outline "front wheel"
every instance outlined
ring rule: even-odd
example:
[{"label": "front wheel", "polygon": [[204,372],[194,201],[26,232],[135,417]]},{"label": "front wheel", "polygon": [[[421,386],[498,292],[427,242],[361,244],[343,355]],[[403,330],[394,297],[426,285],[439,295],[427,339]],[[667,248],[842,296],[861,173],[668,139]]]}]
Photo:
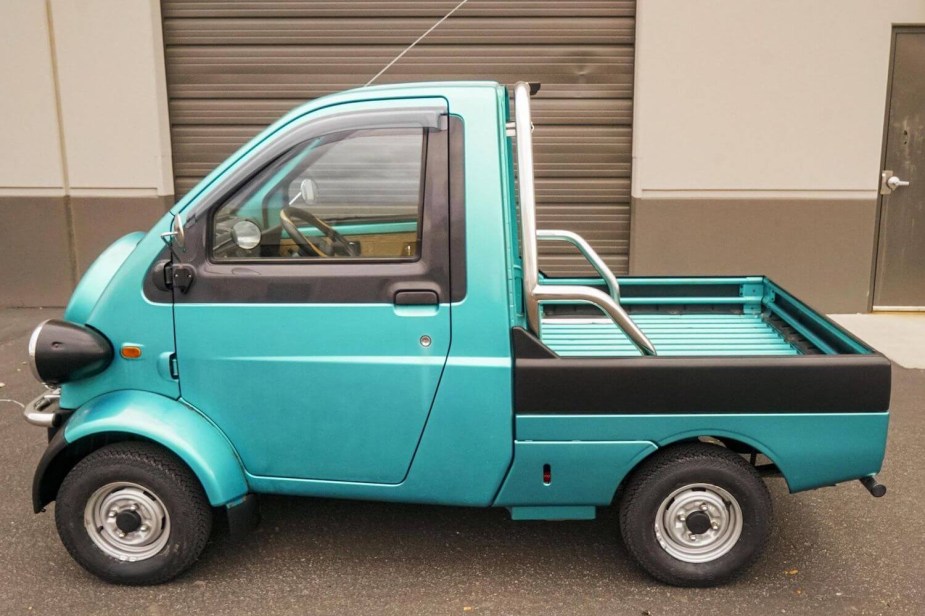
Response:
[{"label": "front wheel", "polygon": [[204,548],[211,530],[211,509],[199,482],[189,469],[175,456],[157,445],[139,442],[123,442],[103,447],[84,458],[66,476],[56,497],[55,520],[63,544],[74,559],[90,572],[111,583],[141,585],[162,583],[182,573],[196,561]]},{"label": "front wheel", "polygon": [[739,574],[759,557],[770,535],[771,521],[771,498],[766,486],[754,469],[737,454],[716,445],[693,443],[670,448],[645,461],[627,482],[620,506],[620,526],[625,545],[642,567],[655,578],[675,586],[711,586],[727,581]]}]

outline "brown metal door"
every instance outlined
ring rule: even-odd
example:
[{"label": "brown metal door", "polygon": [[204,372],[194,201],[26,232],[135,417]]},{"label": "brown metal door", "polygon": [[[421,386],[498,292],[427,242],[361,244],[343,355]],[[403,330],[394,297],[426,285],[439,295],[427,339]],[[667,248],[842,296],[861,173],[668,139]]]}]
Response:
[{"label": "brown metal door", "polygon": [[[584,236],[618,275],[628,272],[630,209],[631,129],[634,66],[635,0],[479,0],[465,5],[385,73],[376,83],[435,80],[490,79],[509,84],[521,80],[542,82],[543,87],[533,102],[538,221],[540,228],[569,229]],[[456,4],[459,0],[408,1],[388,0],[211,0],[162,0],[175,187],[178,198],[248,139],[287,110],[311,98],[363,84]],[[590,274],[592,270],[574,248],[542,243],[540,265],[550,275]]]},{"label": "brown metal door", "polygon": [[891,80],[889,94],[881,185],[879,239],[875,283],[874,308],[879,310],[902,309],[925,309],[925,29],[904,27],[894,30]]}]

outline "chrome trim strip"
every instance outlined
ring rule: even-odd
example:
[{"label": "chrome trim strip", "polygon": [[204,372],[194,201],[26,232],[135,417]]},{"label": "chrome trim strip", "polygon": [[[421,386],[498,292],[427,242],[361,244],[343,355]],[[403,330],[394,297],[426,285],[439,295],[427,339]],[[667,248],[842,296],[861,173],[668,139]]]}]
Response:
[{"label": "chrome trim strip", "polygon": [[23,411],[23,417],[29,423],[40,427],[49,428],[54,426],[56,412],[53,411],[49,412],[45,410],[51,406],[58,403],[61,397],[60,388],[46,391],[26,405]]},{"label": "chrome trim strip", "polygon": [[39,374],[36,363],[36,349],[38,337],[43,327],[47,324],[50,319],[47,319],[39,324],[34,330],[30,338],[28,346],[29,362],[30,368],[34,378],[40,382],[43,382]]},{"label": "chrome trim strip", "polygon": [[[654,346],[626,313],[615,298],[591,287],[572,285],[563,286],[543,285],[539,284],[536,221],[535,188],[533,166],[532,124],[530,106],[530,84],[521,81],[514,86],[516,142],[522,237],[523,276],[525,305],[528,323],[531,330],[539,336],[541,325],[539,315],[539,302],[550,300],[568,300],[589,302],[599,307],[624,331],[643,355],[657,355]],[[590,251],[585,256],[594,264],[594,260],[588,255],[593,254],[615,282],[613,275],[587,243],[582,240]],[[555,238],[571,242],[562,235]],[[618,286],[612,287],[611,292],[618,291]]]}]

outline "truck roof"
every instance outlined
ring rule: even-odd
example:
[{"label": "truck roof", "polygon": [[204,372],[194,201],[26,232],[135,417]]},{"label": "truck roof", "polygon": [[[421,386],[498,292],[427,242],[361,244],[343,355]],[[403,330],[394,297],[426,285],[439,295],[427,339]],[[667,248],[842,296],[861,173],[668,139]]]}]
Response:
[{"label": "truck roof", "polygon": [[340,92],[339,94],[348,94],[360,92],[383,91],[410,89],[423,89],[452,88],[463,87],[467,88],[480,87],[496,87],[500,84],[496,81],[486,80],[449,80],[443,81],[407,82],[385,84],[354,88]]},{"label": "truck roof", "polygon": [[434,81],[432,82],[418,82],[396,83],[359,87],[326,95],[312,100],[293,109],[288,115],[300,115],[307,111],[343,102],[360,100],[381,95],[386,96],[396,93],[408,96],[420,96],[433,95],[441,90],[455,89],[496,88],[501,87],[497,81]]}]

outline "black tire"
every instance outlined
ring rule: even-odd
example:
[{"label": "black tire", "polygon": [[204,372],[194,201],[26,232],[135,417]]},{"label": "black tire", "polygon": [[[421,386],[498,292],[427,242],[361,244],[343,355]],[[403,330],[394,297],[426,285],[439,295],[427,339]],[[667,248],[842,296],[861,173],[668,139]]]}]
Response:
[{"label": "black tire", "polygon": [[[626,547],[642,568],[658,580],[674,586],[690,587],[718,585],[733,579],[756,561],[763,551],[769,538],[772,520],[772,503],[767,487],[753,467],[738,455],[720,446],[701,443],[690,443],[671,447],[654,454],[636,469],[626,483],[619,504],[619,513],[621,533]],[[687,562],[670,554],[661,544],[656,534],[660,506],[675,492],[696,484],[707,484],[718,487],[733,497],[741,510],[741,533],[733,543],[730,538],[728,551],[707,562]]]},{"label": "black tire", "polygon": [[[105,581],[117,584],[148,585],[163,583],[186,571],[200,556],[209,538],[212,522],[212,512],[201,485],[189,468],[176,456],[156,444],[142,442],[123,442],[106,446],[92,453],[78,463],[66,476],[57,494],[55,510],[55,520],[60,538],[70,555],[87,570]],[[169,520],[169,531],[161,534],[166,536],[166,543],[155,554],[133,562],[119,559],[107,553],[92,539],[84,521],[85,507],[96,492],[105,486],[118,482],[128,482],[143,487],[146,493],[153,495],[166,511],[165,519]]]}]

